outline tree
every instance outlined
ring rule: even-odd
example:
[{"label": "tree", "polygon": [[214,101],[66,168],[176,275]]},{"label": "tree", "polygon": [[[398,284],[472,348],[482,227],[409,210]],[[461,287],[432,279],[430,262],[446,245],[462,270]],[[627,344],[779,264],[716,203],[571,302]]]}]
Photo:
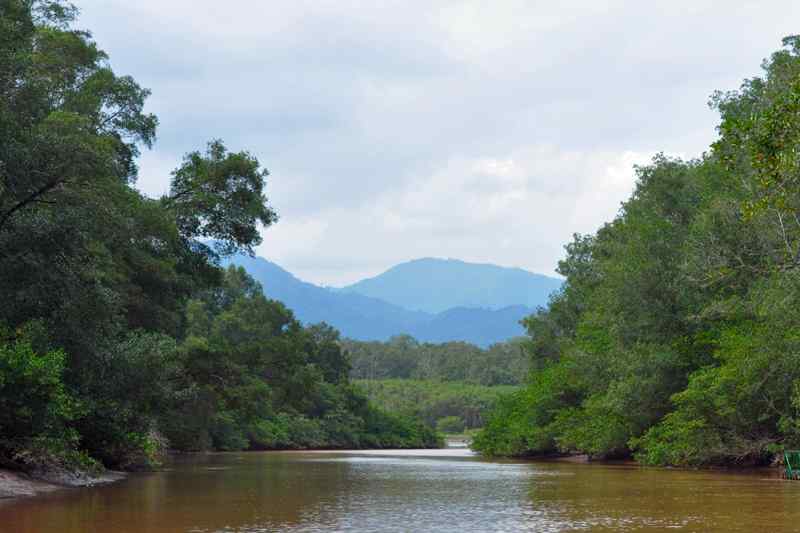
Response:
[{"label": "tree", "polygon": [[194,152],[187,154],[182,165],[173,172],[170,194],[163,199],[163,203],[174,213],[181,236],[186,239],[213,239],[215,249],[226,256],[242,250],[252,253],[253,246],[261,242],[258,225],[269,226],[277,220],[276,212],[267,206],[263,191],[268,171],[260,169],[259,161],[246,152],[229,153],[221,140],[215,140],[208,144],[205,154]]},{"label": "tree", "polygon": [[[800,379],[796,328],[800,247],[800,156],[800,37],[790,36],[783,41],[784,47],[763,63],[764,75],[746,80],[738,91],[714,94],[712,104],[721,112],[720,137],[699,160],[683,161],[657,156],[650,165],[637,169],[637,187],[616,218],[591,236],[575,239],[559,269],[567,278],[564,288],[545,309],[527,320],[535,370],[525,391],[503,402],[476,443],[486,453],[529,454],[555,451],[587,453],[598,457],[635,454],[646,463],[684,465],[766,463],[782,448],[798,444],[798,415]],[[559,374],[561,385],[547,377]]]},{"label": "tree", "polygon": [[76,11],[68,5],[55,1],[10,0],[4,3],[0,27],[7,31],[2,42],[4,67],[0,72],[0,171],[0,232],[9,231],[15,220],[24,210],[43,205],[60,205],[70,196],[92,187],[101,187],[110,180],[131,181],[136,177],[135,159],[140,144],[150,147],[155,137],[157,118],[142,111],[149,92],[129,77],[116,76],[107,64],[107,56],[91,41],[89,33],[67,28]]},{"label": "tree", "polygon": [[[267,447],[344,446],[382,440],[374,421],[387,420],[347,383],[348,364],[338,344],[338,332],[324,325],[306,329],[283,304],[265,298],[260,286],[241,270],[222,271],[219,256],[253,249],[260,241],[259,229],[277,220],[264,195],[266,172],[248,152],[229,153],[220,140],[210,143],[205,153],[191,152],[173,174],[170,194],[155,200],[134,189],[138,151],[154,142],[157,119],[143,110],[149,93],[129,77],[116,75],[88,32],[71,29],[77,10],[60,0],[7,0],[0,2],[0,303],[0,462],[19,466],[50,463],[87,466],[87,454],[106,465],[129,469],[152,466],[165,445],[164,432],[179,449]],[[408,445],[419,444],[429,435],[414,425],[391,419],[390,428]]]}]

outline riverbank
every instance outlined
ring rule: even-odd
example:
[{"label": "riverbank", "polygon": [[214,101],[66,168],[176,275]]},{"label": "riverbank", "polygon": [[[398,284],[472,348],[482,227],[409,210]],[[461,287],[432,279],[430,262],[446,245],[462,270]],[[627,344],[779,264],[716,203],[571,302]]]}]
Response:
[{"label": "riverbank", "polygon": [[91,475],[81,472],[59,471],[51,471],[35,476],[16,471],[0,469],[0,499],[28,497],[51,492],[61,489],[87,487],[112,483],[123,479],[127,476],[124,472],[106,471],[98,475]]}]

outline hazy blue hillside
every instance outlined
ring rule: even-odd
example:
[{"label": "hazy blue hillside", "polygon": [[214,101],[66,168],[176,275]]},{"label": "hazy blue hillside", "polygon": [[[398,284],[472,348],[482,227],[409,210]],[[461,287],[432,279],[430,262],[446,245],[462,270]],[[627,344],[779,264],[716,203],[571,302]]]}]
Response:
[{"label": "hazy blue hillside", "polygon": [[409,309],[437,313],[457,307],[500,309],[516,305],[522,305],[531,308],[545,305],[550,294],[561,286],[561,280],[515,268],[509,268],[486,264],[478,264],[449,259],[424,258],[396,265],[378,276],[360,281],[338,290],[347,293],[355,293],[376,298]]},{"label": "hazy blue hillside", "polygon": [[431,321],[423,324],[418,324],[411,334],[419,340],[438,343],[456,340],[466,340],[474,344],[485,347],[496,342],[524,335],[525,331],[518,321],[531,314],[533,309],[523,306],[509,306],[498,310],[482,309],[459,307],[447,310],[435,315]]},{"label": "hazy blue hillside", "polygon": [[245,268],[249,274],[259,281],[268,297],[282,302],[293,311],[300,320],[306,323],[326,322],[340,330],[344,336],[360,340],[383,340],[395,334],[411,331],[415,325],[429,321],[432,317],[427,313],[407,310],[401,307],[355,293],[339,294],[318,286],[300,280],[276,264],[259,257],[253,258],[238,254],[229,261]]},{"label": "hazy blue hillside", "polygon": [[495,310],[483,308],[454,308],[438,314],[409,310],[382,300],[352,292],[335,291],[302,281],[276,264],[259,257],[237,255],[226,262],[242,266],[261,283],[267,296],[285,303],[303,323],[326,322],[340,330],[343,336],[359,340],[386,340],[393,335],[407,333],[424,342],[442,342],[454,340],[461,340],[484,346],[523,334],[523,329],[517,322],[533,310],[522,306],[513,306]]}]

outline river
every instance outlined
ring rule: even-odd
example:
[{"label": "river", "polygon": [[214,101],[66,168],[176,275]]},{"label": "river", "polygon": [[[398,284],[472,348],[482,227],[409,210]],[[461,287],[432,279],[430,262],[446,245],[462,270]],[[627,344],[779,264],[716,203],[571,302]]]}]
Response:
[{"label": "river", "polygon": [[800,531],[800,482],[781,481],[772,471],[738,473],[660,469],[618,465],[483,460],[462,448],[426,451],[292,452],[225,453],[177,457],[163,471],[134,475],[115,485],[85,489],[69,489],[29,499],[0,501],[0,531],[18,533],[234,532],[395,531],[525,531],[548,532],[579,531],[692,531],[769,532]]}]

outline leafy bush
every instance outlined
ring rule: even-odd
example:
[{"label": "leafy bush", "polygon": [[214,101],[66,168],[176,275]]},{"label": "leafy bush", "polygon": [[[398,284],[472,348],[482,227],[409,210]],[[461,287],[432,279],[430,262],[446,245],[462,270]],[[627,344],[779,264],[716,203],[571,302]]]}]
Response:
[{"label": "leafy bush", "polygon": [[550,366],[534,374],[530,385],[514,393],[501,397],[496,407],[489,415],[486,426],[474,437],[472,448],[488,455],[519,456],[554,453],[558,451],[556,439],[558,432],[557,416],[565,409],[579,405],[583,396],[582,385],[576,377],[572,364],[568,360]]},{"label": "leafy bush", "polygon": [[76,426],[83,438],[87,451],[107,465],[127,469],[147,468],[159,462],[164,442],[158,433],[158,416],[172,404],[174,396],[173,384],[181,372],[176,357],[176,342],[163,334],[137,332],[130,334],[119,341],[108,343],[90,371],[82,375],[81,399],[86,408],[83,416],[76,420]]},{"label": "leafy bush", "polygon": [[14,465],[29,468],[38,468],[50,465],[72,466],[86,466],[86,457],[78,452],[79,434],[69,425],[80,412],[79,405],[66,389],[62,378],[65,366],[65,353],[60,350],[37,352],[25,334],[13,339],[9,333],[0,334],[0,451],[0,456]]},{"label": "leafy bush", "polygon": [[643,437],[632,442],[637,449],[637,459],[649,464],[674,464],[678,465],[767,463],[778,448],[798,446],[800,441],[800,335],[795,326],[798,315],[790,296],[800,292],[795,274],[777,276],[754,287],[749,301],[753,308],[754,320],[747,320],[728,326],[720,332],[715,351],[716,365],[702,368],[691,375],[687,388],[673,396],[675,411],[667,415],[660,424],[649,430]]},{"label": "leafy bush", "polygon": [[365,417],[366,426],[365,430],[366,434],[363,440],[367,447],[390,448],[439,448],[444,445],[443,438],[430,427],[418,420],[410,417],[381,411],[377,409],[371,408]]}]

